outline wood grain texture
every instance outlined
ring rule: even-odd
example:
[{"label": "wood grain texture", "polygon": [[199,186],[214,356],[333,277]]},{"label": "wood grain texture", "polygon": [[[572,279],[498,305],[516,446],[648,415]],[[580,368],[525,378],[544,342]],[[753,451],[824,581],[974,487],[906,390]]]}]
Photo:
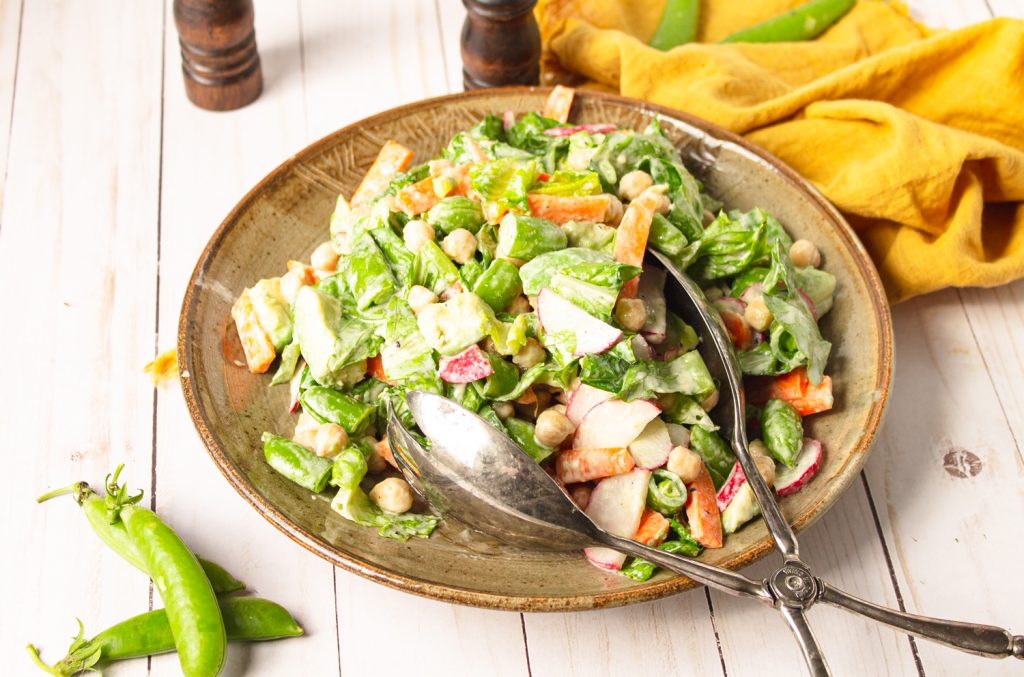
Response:
[{"label": "wood grain texture", "polygon": [[8,148],[14,97],[23,0],[0,0],[0,213],[2,213],[7,164]]},{"label": "wood grain texture", "polygon": [[156,239],[152,224],[156,215],[159,168],[160,49],[161,14],[157,4],[132,2],[68,2],[26,3],[22,29],[32,38],[21,41],[19,65],[21,88],[16,99],[0,240],[0,300],[5,368],[0,424],[8,482],[0,498],[0,519],[9,546],[0,575],[0,651],[11,674],[30,674],[25,642],[40,643],[48,658],[59,659],[66,651],[77,614],[93,632],[146,608],[149,582],[121,561],[92,534],[79,508],[67,496],[41,507],[33,498],[49,489],[87,479],[97,488],[116,463],[126,463],[125,477],[136,487],[149,488],[152,435],[152,387],[140,369],[151,357],[155,293]]},{"label": "wood grain texture", "polygon": [[[172,347],[185,284],[206,239],[241,194],[305,141],[297,2],[262,3],[256,17],[256,27],[265,56],[266,94],[249,106],[229,114],[212,113],[198,109],[187,100],[181,84],[175,32],[168,29],[165,42],[163,172],[161,188],[159,321],[157,342],[161,351]],[[308,633],[301,639],[229,649],[226,675],[331,675],[337,672],[337,642],[332,567],[306,554],[255,514],[216,471],[190,422],[176,382],[159,391],[157,406],[156,500],[159,511],[195,550],[223,564],[262,596],[273,599],[292,611]],[[152,675],[176,675],[181,673],[175,656],[153,658]],[[168,28],[172,19],[168,2]]]}]

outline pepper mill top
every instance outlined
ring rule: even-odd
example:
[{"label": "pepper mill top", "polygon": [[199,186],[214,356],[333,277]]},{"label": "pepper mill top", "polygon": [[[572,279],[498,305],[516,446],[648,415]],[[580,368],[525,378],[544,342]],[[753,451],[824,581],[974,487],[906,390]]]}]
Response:
[{"label": "pepper mill top", "polygon": [[262,73],[255,38],[253,0],[174,0],[173,6],[175,23],[178,31],[182,60],[182,69],[187,96],[196,105],[206,110],[225,111],[240,108],[254,101],[262,91]]},{"label": "pepper mill top", "polygon": [[463,0],[467,13],[461,36],[461,51],[463,63],[464,89],[470,89],[518,84],[537,84],[539,80],[539,64],[541,49],[539,30],[532,11],[537,0]]}]

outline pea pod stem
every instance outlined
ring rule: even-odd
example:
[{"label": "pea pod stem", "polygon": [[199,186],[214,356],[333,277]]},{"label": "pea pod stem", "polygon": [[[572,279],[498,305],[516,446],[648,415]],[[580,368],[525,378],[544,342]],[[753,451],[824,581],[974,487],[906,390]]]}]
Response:
[{"label": "pea pod stem", "polygon": [[[88,669],[95,669],[113,662],[174,651],[175,643],[165,610],[161,609],[137,615],[110,627],[88,640],[84,640],[84,632],[79,620],[79,634],[73,642],[66,656],[50,667],[43,662],[36,647],[28,644],[28,649],[35,663],[49,674],[66,677]],[[228,641],[264,641],[303,635],[304,631],[287,610],[272,601],[247,597],[233,597],[219,599]]]},{"label": "pea pod stem", "polygon": [[[70,494],[82,509],[94,533],[115,552],[137,569],[149,575],[145,564],[137,552],[121,521],[111,521],[109,506],[105,498],[91,489],[87,482],[76,482],[77,483],[51,491],[39,497],[36,502],[42,503],[56,497]],[[244,589],[245,585],[221,566],[213,562],[199,558],[200,563],[217,594],[225,594]]]}]

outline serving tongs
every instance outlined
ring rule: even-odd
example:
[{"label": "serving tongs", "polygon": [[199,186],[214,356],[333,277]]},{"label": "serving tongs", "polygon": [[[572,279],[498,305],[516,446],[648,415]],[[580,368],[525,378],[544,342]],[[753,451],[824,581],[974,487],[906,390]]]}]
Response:
[{"label": "serving tongs", "polygon": [[845,593],[818,578],[800,558],[797,539],[781,511],[773,493],[759,473],[747,445],[744,398],[740,370],[729,339],[701,292],[668,258],[653,252],[675,283],[666,286],[667,301],[702,337],[699,351],[721,390],[717,412],[721,430],[728,438],[754,494],[783,563],[771,576],[759,582],[737,573],[610,534],[588,518],[557,483],[509,437],[473,413],[446,398],[423,392],[408,392],[406,400],[417,425],[429,441],[429,451],[403,427],[392,410],[388,425],[388,438],[395,458],[409,482],[443,515],[449,515],[504,542],[531,549],[569,551],[602,545],[638,557],[730,594],[752,599],[779,610],[797,640],[812,676],[829,676],[830,670],[804,614],[816,602],[824,602],[916,636],[981,656],[1024,658],[1024,637],[998,627],[919,616],[880,606]]}]

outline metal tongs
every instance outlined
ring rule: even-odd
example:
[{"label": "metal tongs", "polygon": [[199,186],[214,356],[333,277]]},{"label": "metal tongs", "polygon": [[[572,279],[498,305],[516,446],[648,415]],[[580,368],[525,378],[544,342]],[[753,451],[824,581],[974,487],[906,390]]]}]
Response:
[{"label": "metal tongs", "polygon": [[440,396],[411,391],[406,398],[417,424],[430,441],[429,452],[402,426],[392,410],[387,433],[394,456],[410,483],[438,510],[501,540],[526,548],[565,551],[602,545],[643,558],[709,586],[740,597],[750,598],[779,610],[796,637],[812,676],[831,675],[804,613],[817,602],[825,602],[913,635],[981,656],[1024,658],[1024,637],[998,627],[919,616],[880,606],[848,594],[815,577],[799,556],[798,543],[773,494],[761,476],[748,449],[741,374],[730,342],[700,290],[666,258],[653,253],[677,284],[665,289],[669,302],[702,337],[700,351],[712,375],[719,383],[721,398],[717,411],[722,431],[727,434],[784,564],[766,579],[758,582],[741,574],[615,536],[596,526],[543,470],[507,436],[471,412]]}]

